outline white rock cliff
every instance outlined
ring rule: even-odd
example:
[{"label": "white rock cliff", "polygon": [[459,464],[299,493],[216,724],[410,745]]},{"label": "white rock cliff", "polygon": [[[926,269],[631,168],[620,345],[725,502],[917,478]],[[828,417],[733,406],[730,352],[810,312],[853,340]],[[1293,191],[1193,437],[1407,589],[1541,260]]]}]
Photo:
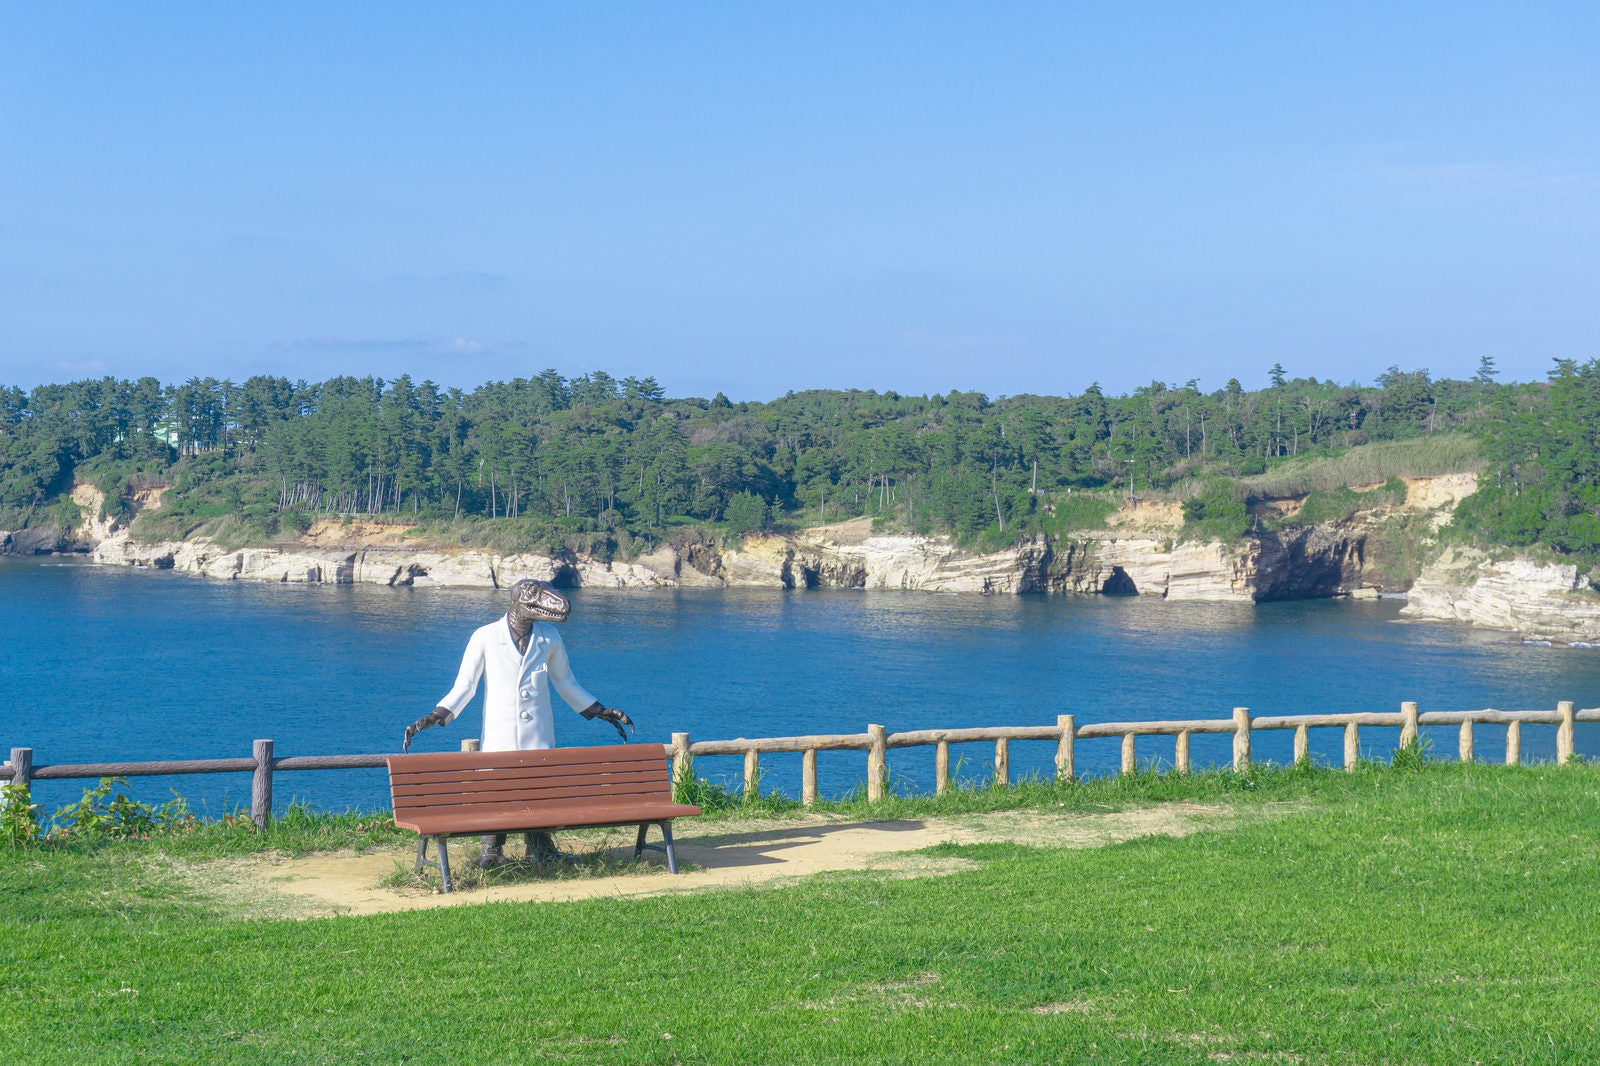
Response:
[{"label": "white rock cliff", "polygon": [[[1457,622],[1512,631],[1534,640],[1600,644],[1600,597],[1573,565],[1524,557],[1497,558],[1458,549],[1439,552],[1412,583],[1384,559],[1372,535],[1380,523],[1401,513],[1421,518],[1415,554],[1428,557],[1433,534],[1476,485],[1470,473],[1410,480],[1405,504],[1332,522],[1262,533],[1234,543],[1183,541],[1181,512],[1172,504],[1148,503],[1117,513],[1107,529],[1032,540],[993,554],[963,551],[943,537],[875,534],[867,518],[805,530],[791,536],[762,535],[723,548],[701,542],[679,549],[664,544],[630,562],[572,554],[500,553],[483,550],[404,546],[393,528],[322,521],[297,545],[229,549],[205,540],[145,543],[100,517],[101,496],[92,486],[79,485],[72,495],[87,517],[75,535],[99,563],[168,569],[214,579],[414,587],[501,588],[526,575],[568,586],[619,588],[852,588],[988,594],[1040,592],[1156,595],[1174,601],[1236,602],[1409,592],[1406,617]],[[51,550],[11,533],[19,551]]]},{"label": "white rock cliff", "polygon": [[122,530],[95,530],[93,558],[100,563],[166,569],[214,579],[420,587],[499,588],[524,575],[566,586],[624,588],[731,587],[774,589],[824,587],[991,594],[1038,592],[1153,594],[1176,600],[1251,602],[1255,598],[1259,545],[1183,542],[1151,535],[1147,530],[1099,531],[1052,539],[1038,537],[1003,551],[985,554],[959,550],[947,538],[874,534],[865,519],[786,536],[758,536],[721,550],[702,545],[684,553],[665,545],[631,562],[603,560],[581,555],[505,554],[473,549],[412,548],[389,545],[304,545],[229,549],[206,540],[142,542]]},{"label": "white rock cliff", "polygon": [[1402,614],[1411,618],[1460,622],[1514,632],[1524,639],[1583,644],[1600,642],[1600,597],[1574,565],[1522,557],[1492,558],[1473,550],[1449,549],[1423,571],[1411,589]]}]

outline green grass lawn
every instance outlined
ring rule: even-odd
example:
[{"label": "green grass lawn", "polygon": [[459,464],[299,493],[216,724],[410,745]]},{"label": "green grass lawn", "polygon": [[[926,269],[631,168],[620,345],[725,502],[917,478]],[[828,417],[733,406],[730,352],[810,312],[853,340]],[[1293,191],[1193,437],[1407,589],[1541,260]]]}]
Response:
[{"label": "green grass lawn", "polygon": [[[190,896],[163,870],[166,857],[234,845],[163,840],[0,852],[0,1052],[7,1062],[971,1062],[1600,1063],[1600,917],[1600,766],[1517,768],[1443,765],[1358,772],[1265,771],[1244,782],[1221,775],[1022,789],[1019,801],[1043,808],[1175,798],[1243,804],[1289,801],[1293,812],[1181,838],[1152,838],[1085,851],[991,845],[935,849],[977,861],[973,870],[909,880],[868,874],[820,876],[787,887],[737,889],[645,899],[467,906],[373,917],[291,921],[229,918]],[[309,823],[280,830],[289,847],[304,847]],[[326,835],[373,833],[348,819]]]}]

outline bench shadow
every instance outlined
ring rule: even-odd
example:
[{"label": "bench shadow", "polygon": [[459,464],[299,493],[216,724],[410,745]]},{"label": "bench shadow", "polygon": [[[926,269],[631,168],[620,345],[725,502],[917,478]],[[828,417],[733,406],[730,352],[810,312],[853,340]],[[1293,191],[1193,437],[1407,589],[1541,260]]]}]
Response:
[{"label": "bench shadow", "polygon": [[[706,836],[677,836],[676,849],[679,862],[704,871],[752,869],[798,861],[793,850],[825,844],[832,837],[864,830],[885,834],[913,833],[926,829],[927,822],[913,818],[785,827],[759,831],[726,833]],[[610,842],[594,851],[583,850],[567,853],[567,858],[559,864],[530,863],[513,856],[507,865],[489,874],[489,887],[565,880],[562,871],[585,866],[602,876],[618,872],[633,860],[633,845],[619,846]],[[665,861],[659,852],[649,852],[645,863],[665,871]],[[465,862],[470,871],[470,859],[453,851],[452,866]],[[896,847],[870,848],[871,853],[891,853]],[[660,844],[660,835],[653,829],[650,835],[651,844]],[[477,887],[462,883],[461,888]]]},{"label": "bench shadow", "polygon": [[707,870],[750,868],[786,862],[781,853],[824,843],[830,838],[846,833],[867,830],[885,833],[919,832],[927,826],[922,820],[902,819],[802,826],[750,832],[680,838],[675,845],[679,858]]}]

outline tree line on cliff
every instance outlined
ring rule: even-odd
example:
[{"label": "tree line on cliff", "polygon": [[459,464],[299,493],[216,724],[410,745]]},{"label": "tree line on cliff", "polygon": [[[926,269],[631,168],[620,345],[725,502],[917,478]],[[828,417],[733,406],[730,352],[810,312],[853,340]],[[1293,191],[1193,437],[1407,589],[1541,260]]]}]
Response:
[{"label": "tree line on cliff", "polygon": [[1547,383],[1497,392],[1491,410],[1479,422],[1485,461],[1478,492],[1459,507],[1455,524],[1488,545],[1522,548],[1537,545],[1593,563],[1600,562],[1600,359],[1581,364],[1572,359],[1557,359]]},{"label": "tree line on cliff", "polygon": [[[738,532],[873,516],[905,530],[941,532],[989,546],[1102,518],[1117,496],[1186,487],[1192,518],[1242,515],[1239,481],[1297,457],[1468,429],[1490,441],[1496,482],[1472,519],[1490,536],[1542,538],[1563,549],[1600,544],[1600,522],[1591,515],[1598,451],[1584,435],[1600,424],[1596,366],[1562,363],[1549,384],[1501,386],[1487,358],[1472,380],[1432,379],[1426,371],[1392,368],[1371,386],[1290,377],[1274,364],[1266,388],[1246,390],[1234,379],[1218,390],[1155,381],[1117,397],[1093,385],[1076,396],[902,395],[893,391],[813,390],[761,402],[667,397],[657,381],[596,372],[569,379],[553,370],[463,391],[409,378],[337,377],[314,383],[263,375],[238,383],[198,377],[177,385],[105,378],[0,391],[0,529],[67,518],[62,500],[75,481],[93,481],[107,491],[107,512],[128,516],[142,488],[168,486],[161,508],[139,520],[164,536],[184,536],[207,522],[263,539],[306,527],[315,516],[358,515],[491,528],[532,546],[610,551],[693,527]],[[1557,410],[1572,428],[1572,445],[1558,462],[1546,448],[1540,420]]]}]

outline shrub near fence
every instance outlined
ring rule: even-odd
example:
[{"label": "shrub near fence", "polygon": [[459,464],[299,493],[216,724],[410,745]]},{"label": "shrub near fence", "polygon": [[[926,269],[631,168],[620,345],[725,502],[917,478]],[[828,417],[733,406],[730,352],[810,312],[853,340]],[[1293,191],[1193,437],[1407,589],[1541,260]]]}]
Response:
[{"label": "shrub near fence", "polygon": [[[1190,738],[1195,734],[1232,734],[1232,769],[1242,773],[1250,769],[1252,733],[1267,730],[1292,730],[1295,762],[1309,759],[1309,730],[1334,727],[1344,731],[1343,769],[1353,771],[1360,760],[1360,729],[1364,726],[1400,729],[1400,750],[1416,749],[1422,726],[1459,726],[1458,758],[1473,761],[1476,726],[1506,726],[1506,765],[1520,764],[1523,724],[1556,725],[1556,758],[1562,764],[1575,756],[1575,723],[1600,722],[1600,708],[1576,709],[1572,701],[1561,701],[1555,711],[1525,710],[1420,711],[1417,702],[1403,702],[1399,713],[1349,713],[1252,717],[1248,708],[1234,708],[1232,718],[1076,724],[1075,715],[1059,715],[1054,725],[932,729],[890,733],[881,725],[869,724],[865,733],[726,740],[692,741],[688,733],[673,733],[668,752],[673,761],[674,781],[692,780],[695,756],[744,755],[744,794],[753,798],[759,786],[761,755],[798,752],[802,757],[802,803],[809,807],[818,801],[816,757],[819,751],[858,750],[866,752],[866,790],[869,803],[883,800],[888,792],[888,753],[889,749],[935,746],[935,791],[943,795],[951,786],[949,746],[954,743],[990,742],[994,743],[994,782],[1009,785],[1009,744],[1013,741],[1054,741],[1056,780],[1074,781],[1077,741],[1091,739],[1120,739],[1122,774],[1137,770],[1137,737],[1173,736],[1175,773],[1190,772]],[[8,762],[0,766],[0,782],[24,786],[35,780],[251,772],[251,818],[263,829],[271,819],[274,773],[282,771],[382,768],[389,754],[276,757],[272,740],[255,740],[250,758],[35,765],[33,748],[13,747]]]}]

